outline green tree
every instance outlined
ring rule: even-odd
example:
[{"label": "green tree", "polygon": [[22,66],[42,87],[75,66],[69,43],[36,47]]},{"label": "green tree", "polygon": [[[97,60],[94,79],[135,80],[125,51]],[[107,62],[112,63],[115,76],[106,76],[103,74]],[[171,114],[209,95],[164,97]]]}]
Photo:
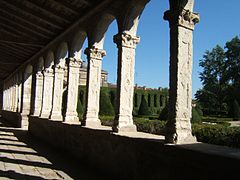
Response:
[{"label": "green tree", "polygon": [[236,97],[237,99],[237,101],[240,102],[240,96],[239,98],[240,88],[240,40],[238,36],[235,36],[231,41],[227,42],[225,47],[226,49],[226,55],[227,59],[226,64],[226,76],[227,78],[230,82],[230,86],[228,90],[228,98],[229,104],[230,106]]},{"label": "green tree", "polygon": [[141,103],[139,108],[138,115],[150,115],[151,114],[149,110],[147,101],[145,95],[142,95]]},{"label": "green tree", "polygon": [[206,51],[206,52],[203,57],[199,64],[203,69],[203,70],[200,74],[200,79],[204,87],[200,90],[198,90],[195,96],[200,104],[205,114],[216,114],[224,112],[222,111],[227,111],[226,106],[226,91],[228,83],[226,76],[226,56],[223,48],[218,45],[216,47],[211,50],[213,51]]}]

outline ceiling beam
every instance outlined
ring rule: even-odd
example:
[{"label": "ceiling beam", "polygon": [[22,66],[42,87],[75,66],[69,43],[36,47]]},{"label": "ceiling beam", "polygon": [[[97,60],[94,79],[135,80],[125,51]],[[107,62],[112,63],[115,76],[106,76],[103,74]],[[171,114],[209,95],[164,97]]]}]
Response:
[{"label": "ceiling beam", "polygon": [[0,52],[2,50],[5,50],[1,52],[3,53],[8,52],[11,54],[15,54],[15,55],[20,57],[23,58],[27,58],[28,55],[29,57],[29,53],[23,52],[19,51],[21,50],[16,50],[15,48],[4,45],[4,46],[0,44],[1,49],[0,48]]},{"label": "ceiling beam", "polygon": [[[32,38],[29,34],[22,32],[11,26],[1,23],[1,20],[0,22],[0,28],[2,28],[6,29],[6,30],[11,32],[14,33],[18,34],[20,37],[24,37],[29,39],[33,39]],[[1,36],[0,38],[2,38]]]},{"label": "ceiling beam", "polygon": [[11,21],[6,18],[5,18],[2,16],[0,16],[1,23],[5,23],[4,24],[14,28],[14,29],[18,29],[22,32],[28,32],[28,33],[33,35],[36,36],[47,39],[49,39],[49,36],[46,35],[37,31],[33,30],[29,27],[27,27],[18,23],[14,21]]},{"label": "ceiling beam", "polygon": [[15,41],[1,40],[0,38],[0,44],[13,44],[25,46],[39,47],[43,47],[46,45],[42,44],[38,44],[31,42],[23,42],[25,41],[19,42]]},{"label": "ceiling beam", "polygon": [[46,17],[52,17],[59,20],[56,21],[63,21],[63,22],[68,24],[71,23],[71,22],[60,15],[58,13],[58,15],[52,11],[47,10],[42,7],[41,8],[42,4],[37,5],[34,3],[29,1],[23,0],[8,0],[6,1],[11,1],[13,3],[17,4],[16,1],[21,2],[18,5],[18,7],[24,8],[24,10],[27,6],[28,9],[34,9],[34,8],[46,15]]},{"label": "ceiling beam", "polygon": [[7,8],[8,8],[20,14],[26,18],[28,18],[26,19],[30,18],[34,19],[37,22],[44,22],[44,23],[54,27],[58,29],[62,29],[62,24],[60,25],[54,21],[49,19],[50,18],[40,16],[38,13],[31,11],[30,13],[30,11],[23,8],[23,9],[14,3],[9,3],[9,1],[1,0],[0,2],[1,6],[0,7],[3,5]]},{"label": "ceiling beam", "polygon": [[28,48],[21,46],[20,46],[13,44],[5,44],[6,47],[14,49],[17,51],[21,51],[19,52],[24,53],[27,55],[31,54],[35,51],[37,50],[32,48],[34,47],[28,47]]},{"label": "ceiling beam", "polygon": [[[75,9],[74,6],[70,6],[68,3],[64,3],[64,6],[61,2],[53,0],[47,0],[49,1],[45,1],[45,3],[54,4],[54,8],[55,6],[59,6],[64,9],[68,11],[70,11],[70,13],[74,15],[74,16],[79,15],[78,10]],[[39,6],[43,5],[42,4],[35,0],[28,0],[26,1],[30,1],[30,2],[35,4]]]},{"label": "ceiling beam", "polygon": [[[10,35],[11,39],[13,35],[15,38],[13,39],[18,38],[22,36],[18,35],[15,33],[10,32],[2,28],[1,27],[0,25],[0,33],[1,37],[0,35],[1,38],[7,38],[5,37]],[[4,33],[4,35],[1,34]]]},{"label": "ceiling beam", "polygon": [[1,16],[5,16],[9,18],[9,20],[11,16],[11,19],[19,22],[24,25],[24,23],[28,25],[28,26],[32,26],[38,29],[40,29],[40,30],[52,35],[54,35],[56,34],[47,28],[44,28],[44,27],[32,22],[18,16],[14,14],[10,13],[10,12],[0,8],[0,12],[4,15]]}]

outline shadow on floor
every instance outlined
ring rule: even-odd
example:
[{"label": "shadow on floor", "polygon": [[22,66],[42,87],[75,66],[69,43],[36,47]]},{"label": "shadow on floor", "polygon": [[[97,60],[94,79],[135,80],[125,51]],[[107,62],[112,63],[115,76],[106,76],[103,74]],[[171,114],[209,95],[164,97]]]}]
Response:
[{"label": "shadow on floor", "polygon": [[[0,177],[12,178],[17,179],[46,179],[37,175],[37,173],[46,175],[47,179],[67,179],[90,180],[103,179],[107,180],[108,178],[96,169],[92,168],[78,160],[66,151],[55,149],[50,147],[46,144],[34,138],[25,130],[13,128],[2,118],[0,118]],[[51,172],[55,172],[57,176],[51,176]],[[46,174],[49,173],[49,178]],[[37,171],[35,173],[31,171]]]}]

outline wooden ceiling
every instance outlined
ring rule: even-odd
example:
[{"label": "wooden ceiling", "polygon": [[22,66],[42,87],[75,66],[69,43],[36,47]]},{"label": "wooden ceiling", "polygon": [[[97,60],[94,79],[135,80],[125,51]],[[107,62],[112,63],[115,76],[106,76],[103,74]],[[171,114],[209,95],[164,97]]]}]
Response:
[{"label": "wooden ceiling", "polygon": [[31,58],[35,54],[46,45],[66,30],[69,26],[73,24],[86,13],[103,1],[104,0],[0,0],[0,80],[5,78],[19,66],[24,62]]}]

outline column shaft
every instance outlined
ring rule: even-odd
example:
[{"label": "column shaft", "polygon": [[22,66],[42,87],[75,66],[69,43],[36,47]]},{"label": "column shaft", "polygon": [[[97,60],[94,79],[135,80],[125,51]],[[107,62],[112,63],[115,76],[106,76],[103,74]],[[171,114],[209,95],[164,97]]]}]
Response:
[{"label": "column shaft", "polygon": [[40,117],[43,118],[49,118],[52,107],[52,102],[53,86],[53,82],[54,78],[53,71],[51,68],[48,68],[43,71],[43,91],[42,104]]},{"label": "column shaft", "polygon": [[169,102],[169,120],[167,124],[167,128],[166,141],[170,143],[178,143],[193,142],[197,140],[192,135],[191,126],[191,122],[190,122],[192,114],[191,115],[192,105],[192,56],[193,52],[192,43],[192,35],[193,29],[195,24],[199,19],[198,15],[187,10],[184,9],[180,12],[175,10],[171,10],[166,12],[164,18],[170,22],[170,79]]},{"label": "column shaft", "polygon": [[34,101],[35,99],[34,105],[33,116],[40,116],[41,109],[42,105],[42,101],[43,89],[43,75],[41,71],[39,71],[36,73],[36,77],[35,92],[35,96]]},{"label": "column shaft", "polygon": [[67,91],[67,99],[66,110],[65,121],[66,123],[75,124],[79,124],[80,122],[78,116],[77,110],[78,92],[78,88],[79,82],[78,84],[79,78],[79,70],[81,62],[81,61],[74,58],[69,58],[68,61],[68,72]]},{"label": "column shaft", "polygon": [[86,56],[87,54],[88,60],[88,66],[87,83],[86,110],[82,124],[89,127],[101,126],[101,123],[98,116],[99,112],[99,108],[100,90],[101,77],[102,59],[106,54],[107,53],[103,50],[94,47],[90,48],[87,48],[85,51]]},{"label": "column shaft", "polygon": [[63,90],[64,72],[64,68],[59,65],[58,64],[55,68],[54,73],[54,79],[53,96],[53,105],[50,119],[55,120],[63,121],[62,110],[62,102]]},{"label": "column shaft", "polygon": [[130,132],[132,131],[136,131],[136,127],[133,122],[132,112],[133,108],[134,81],[135,54],[135,49],[140,40],[140,38],[126,33],[121,33],[114,36],[114,41],[117,45],[118,49],[118,68],[117,91],[116,114],[116,115],[114,123],[113,130],[117,132],[122,131],[126,131]]}]

